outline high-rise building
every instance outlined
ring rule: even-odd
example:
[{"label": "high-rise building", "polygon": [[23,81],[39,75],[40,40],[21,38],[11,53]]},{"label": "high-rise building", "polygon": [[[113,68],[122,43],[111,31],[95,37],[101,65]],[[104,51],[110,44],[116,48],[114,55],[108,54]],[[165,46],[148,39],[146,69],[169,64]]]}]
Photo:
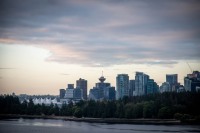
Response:
[{"label": "high-rise building", "polygon": [[118,74],[116,78],[116,83],[117,95],[117,99],[123,98],[125,96],[129,96],[129,78],[128,74]]},{"label": "high-rise building", "polygon": [[107,83],[103,82],[107,79],[103,77],[105,76],[102,75],[99,79],[100,82],[98,83],[96,83],[96,88],[99,88],[99,98],[104,98],[104,92],[106,87],[110,87],[110,83]]},{"label": "high-rise building", "polygon": [[108,100],[115,100],[115,87],[109,87],[111,86],[104,88],[104,98]]},{"label": "high-rise building", "polygon": [[176,92],[178,93],[181,92],[185,92],[185,87],[182,85],[180,85]]},{"label": "high-rise building", "polygon": [[100,98],[99,93],[100,89],[95,87],[94,86],[91,90],[90,88],[89,95],[89,99],[95,100],[99,100]]},{"label": "high-rise building", "polygon": [[68,89],[74,89],[74,84],[68,84],[67,90]]},{"label": "high-rise building", "polygon": [[143,82],[144,86],[144,93],[146,96],[147,92],[147,84],[149,80],[149,75],[145,74],[144,75],[144,84]]},{"label": "high-rise building", "polygon": [[133,96],[133,92],[135,91],[135,80],[129,80],[129,96]]},{"label": "high-rise building", "polygon": [[190,91],[194,92],[198,91],[198,89],[200,86],[200,72],[196,71],[195,72],[194,70],[192,74],[188,74],[187,77],[184,78],[184,86],[186,91]]},{"label": "high-rise building", "polygon": [[61,100],[62,99],[63,99],[65,95],[65,91],[66,93],[65,89],[60,89],[60,95],[59,95]]},{"label": "high-rise building", "polygon": [[65,98],[68,99],[73,99],[74,97],[74,84],[68,84],[68,88],[66,89]]},{"label": "high-rise building", "polygon": [[100,82],[99,82],[95,84],[96,86],[92,88],[94,89],[90,89],[89,95],[89,99],[97,100],[101,100],[105,99],[107,100],[111,100],[115,99],[115,87],[111,87],[111,85],[112,84],[108,83],[103,82],[107,79],[103,77],[105,76],[102,75],[99,79]]},{"label": "high-rise building", "polygon": [[79,100],[83,99],[82,91],[83,90],[79,88],[75,88],[73,91],[74,99],[79,99]]},{"label": "high-rise building", "polygon": [[149,80],[149,76],[145,74],[142,72],[136,72],[135,79],[135,90],[134,95],[145,95],[147,93],[146,89],[148,80]]},{"label": "high-rise building", "polygon": [[171,89],[169,82],[165,82],[161,84],[163,85],[160,86],[160,93],[166,92],[170,92],[171,91],[170,87]]},{"label": "high-rise building", "polygon": [[159,87],[156,82],[155,83],[153,79],[149,79],[147,83],[147,90],[146,94],[150,94],[157,93],[159,88]]},{"label": "high-rise building", "polygon": [[178,84],[173,84],[171,87],[171,91],[173,92],[177,92],[179,88],[181,85],[180,83],[176,83]]},{"label": "high-rise building", "polygon": [[172,91],[172,87],[173,85],[177,85],[178,83],[178,74],[167,74],[166,77],[166,83],[167,81],[170,85],[170,91]]},{"label": "high-rise building", "polygon": [[76,87],[82,89],[82,91],[83,99],[86,100],[87,98],[87,80],[83,79],[80,78],[80,79],[76,81]]}]

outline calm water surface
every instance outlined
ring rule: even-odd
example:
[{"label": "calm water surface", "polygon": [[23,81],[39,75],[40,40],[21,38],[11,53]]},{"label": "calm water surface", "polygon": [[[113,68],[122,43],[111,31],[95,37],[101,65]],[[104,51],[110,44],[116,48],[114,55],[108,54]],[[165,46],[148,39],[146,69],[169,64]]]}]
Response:
[{"label": "calm water surface", "polygon": [[200,128],[199,126],[179,125],[143,125],[123,124],[114,124],[96,123],[78,122],[59,120],[38,119],[11,119],[9,120],[0,120],[0,133],[157,133],[170,132],[168,133],[174,132],[191,133],[200,132]]}]

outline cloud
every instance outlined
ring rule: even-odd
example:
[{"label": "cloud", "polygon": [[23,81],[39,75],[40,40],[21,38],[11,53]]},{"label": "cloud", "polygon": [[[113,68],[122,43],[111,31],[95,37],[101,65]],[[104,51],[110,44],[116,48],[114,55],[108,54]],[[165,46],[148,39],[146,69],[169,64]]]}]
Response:
[{"label": "cloud", "polygon": [[173,65],[178,63],[178,61],[168,60],[160,60],[162,61],[158,60],[150,60],[144,61],[138,60],[140,61],[134,61],[134,64],[141,64],[154,65],[161,65],[167,67],[172,67]]},{"label": "cloud", "polygon": [[88,0],[84,1],[78,0],[46,0],[42,1],[38,0],[30,1],[29,0],[21,2],[18,0],[14,2],[10,0],[2,0],[0,4],[1,5],[0,16],[0,43],[11,44],[16,44],[36,45],[48,49],[52,54],[45,60],[62,63],[75,64],[80,64],[84,66],[89,66],[96,67],[125,64],[133,64],[170,65],[177,64],[179,60],[199,60],[200,55],[199,51],[200,47],[200,28],[200,2],[197,0],[186,1],[188,0],[182,0],[162,2],[157,0],[151,1],[111,1],[94,1]]},{"label": "cloud", "polygon": [[0,68],[0,70],[2,70],[7,69],[5,70],[10,69],[17,69],[15,68]]},{"label": "cloud", "polygon": [[60,73],[60,75],[67,76],[71,74],[64,73]]}]

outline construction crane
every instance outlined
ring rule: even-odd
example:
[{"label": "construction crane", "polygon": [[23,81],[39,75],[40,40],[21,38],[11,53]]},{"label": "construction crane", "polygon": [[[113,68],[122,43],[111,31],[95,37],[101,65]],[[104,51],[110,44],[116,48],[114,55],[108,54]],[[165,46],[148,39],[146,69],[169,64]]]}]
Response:
[{"label": "construction crane", "polygon": [[191,67],[188,62],[186,62],[188,66],[191,71],[191,74],[193,72]]}]

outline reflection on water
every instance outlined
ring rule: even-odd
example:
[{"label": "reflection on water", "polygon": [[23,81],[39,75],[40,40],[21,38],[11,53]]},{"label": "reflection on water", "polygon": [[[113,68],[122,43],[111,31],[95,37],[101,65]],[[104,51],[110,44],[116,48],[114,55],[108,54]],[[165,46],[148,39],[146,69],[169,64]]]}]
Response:
[{"label": "reflection on water", "polygon": [[165,132],[186,132],[184,133],[191,132],[200,132],[200,128],[199,126],[179,125],[142,125],[122,124],[116,124],[96,123],[77,122],[71,121],[56,120],[44,119],[12,119],[10,120],[1,120],[0,123],[0,133],[23,133],[27,132],[32,133],[55,133],[53,132],[59,133],[63,132],[72,133],[87,133],[91,132],[96,133],[125,133],[149,133],[154,132],[158,133]]},{"label": "reflection on water", "polygon": [[32,121],[25,119],[20,118],[18,121],[21,125],[25,125],[38,126],[51,127],[56,126],[54,127],[59,127],[63,126],[63,122],[61,121],[62,122],[57,121],[47,120],[43,121],[45,120],[33,119],[32,120]]}]

